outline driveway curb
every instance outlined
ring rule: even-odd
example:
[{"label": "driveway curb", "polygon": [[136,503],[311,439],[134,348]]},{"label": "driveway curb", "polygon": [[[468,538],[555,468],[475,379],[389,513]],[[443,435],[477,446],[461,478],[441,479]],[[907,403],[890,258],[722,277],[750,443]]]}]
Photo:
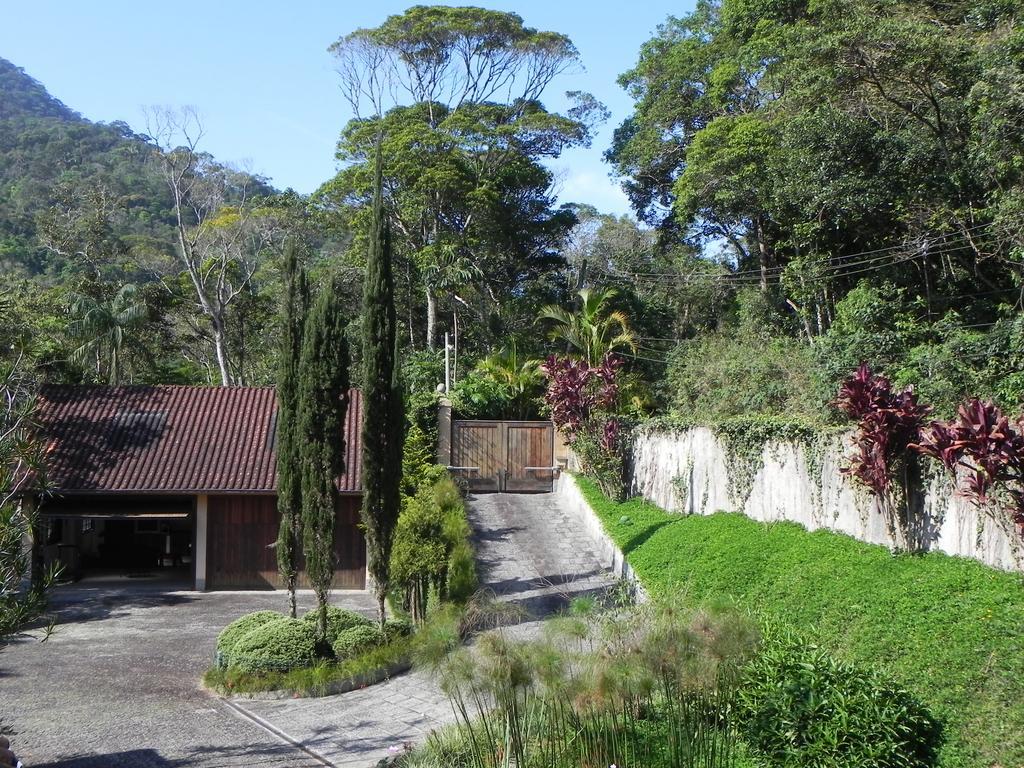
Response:
[{"label": "driveway curb", "polygon": [[221,702],[239,716],[247,719],[265,731],[282,741],[297,749],[327,768],[338,768],[338,766],[319,753],[309,748],[269,722],[249,711],[236,702],[220,697]]}]

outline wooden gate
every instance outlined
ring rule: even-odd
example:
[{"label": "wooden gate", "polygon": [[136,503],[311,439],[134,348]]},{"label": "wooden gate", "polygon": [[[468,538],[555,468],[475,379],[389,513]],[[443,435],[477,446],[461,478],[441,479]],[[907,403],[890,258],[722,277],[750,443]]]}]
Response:
[{"label": "wooden gate", "polygon": [[551,492],[557,469],[554,463],[554,430],[552,422],[523,421],[457,420],[452,423],[451,471],[467,483],[469,490],[479,492]]}]

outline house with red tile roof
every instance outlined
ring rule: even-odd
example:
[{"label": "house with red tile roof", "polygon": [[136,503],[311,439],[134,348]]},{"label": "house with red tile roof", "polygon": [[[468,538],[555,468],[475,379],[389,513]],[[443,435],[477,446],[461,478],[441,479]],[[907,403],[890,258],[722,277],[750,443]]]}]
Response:
[{"label": "house with red tile roof", "polygon": [[[63,564],[66,577],[88,576],[148,580],[170,579],[197,589],[251,589],[280,587],[275,549],[279,525],[276,494],[276,397],[272,387],[151,386],[45,386],[40,393],[38,412],[39,431],[46,443],[44,494],[39,501],[44,533],[43,549],[46,560]],[[359,528],[362,400],[358,390],[350,390],[343,440],[346,448],[345,473],[337,480],[340,493],[335,535],[335,588],[364,589],[366,584],[365,544]]]}]

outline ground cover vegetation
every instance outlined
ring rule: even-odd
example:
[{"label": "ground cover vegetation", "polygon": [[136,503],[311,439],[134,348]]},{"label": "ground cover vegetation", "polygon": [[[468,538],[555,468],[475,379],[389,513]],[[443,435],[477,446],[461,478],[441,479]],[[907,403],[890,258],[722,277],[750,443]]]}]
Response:
[{"label": "ground cover vegetation", "polygon": [[[790,648],[785,666],[794,671],[816,653],[816,645],[840,662],[882,674],[906,690],[943,725],[943,741],[936,764],[944,766],[1013,765],[1024,756],[1024,711],[1021,707],[1023,591],[1019,575],[994,571],[976,562],[937,554],[893,556],[888,550],[825,531],[808,532],[798,525],[786,523],[761,524],[739,515],[722,513],[706,517],[673,515],[639,499],[620,504],[607,499],[588,479],[578,480],[584,494],[653,597],[683,599],[695,605],[723,600],[802,637],[804,642]],[[765,734],[766,744],[776,743],[777,735]],[[881,709],[872,719],[883,728]],[[770,706],[790,706],[778,699]],[[822,668],[824,678],[834,674]],[[769,686],[770,675],[760,685]]]},{"label": "ground cover vegetation", "polygon": [[566,615],[548,622],[541,637],[527,640],[495,629],[467,648],[446,644],[442,633],[440,649],[419,651],[420,662],[434,673],[452,702],[456,723],[431,737],[424,746],[400,757],[396,763],[408,767],[526,765],[553,768],[586,765],[701,766],[830,766],[932,766],[942,738],[941,726],[914,696],[885,677],[840,660],[776,624],[762,623],[730,607],[687,608],[674,595],[670,602],[603,606],[590,597],[577,600]]}]

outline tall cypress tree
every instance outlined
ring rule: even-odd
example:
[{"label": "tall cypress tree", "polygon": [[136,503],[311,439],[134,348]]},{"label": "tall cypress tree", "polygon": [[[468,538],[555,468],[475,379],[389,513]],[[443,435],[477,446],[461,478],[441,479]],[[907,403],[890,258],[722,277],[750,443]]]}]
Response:
[{"label": "tall cypress tree", "polygon": [[364,493],[361,516],[366,537],[369,573],[374,581],[381,624],[385,619],[385,600],[389,585],[389,567],[393,537],[400,506],[401,463],[404,438],[404,414],[397,359],[396,319],[391,254],[390,233],[383,205],[381,148],[378,140],[372,217],[363,298],[363,414],[362,435],[363,455],[362,478]]},{"label": "tall cypress tree", "polygon": [[300,361],[298,399],[301,477],[302,535],[306,573],[317,597],[319,612],[319,634],[322,640],[326,638],[328,597],[335,567],[333,543],[338,495],[337,480],[345,469],[344,423],[348,402],[349,374],[349,354],[345,331],[347,322],[341,303],[342,285],[331,283],[322,287],[305,323]]},{"label": "tall cypress tree", "polygon": [[281,348],[279,354],[277,378],[277,438],[278,508],[281,520],[276,549],[279,572],[289,593],[289,612],[293,619],[296,615],[296,591],[302,542],[301,471],[299,449],[301,442],[298,438],[298,382],[304,323],[308,305],[309,295],[305,272],[298,264],[295,242],[288,240],[285,253],[285,292],[281,315]]}]

